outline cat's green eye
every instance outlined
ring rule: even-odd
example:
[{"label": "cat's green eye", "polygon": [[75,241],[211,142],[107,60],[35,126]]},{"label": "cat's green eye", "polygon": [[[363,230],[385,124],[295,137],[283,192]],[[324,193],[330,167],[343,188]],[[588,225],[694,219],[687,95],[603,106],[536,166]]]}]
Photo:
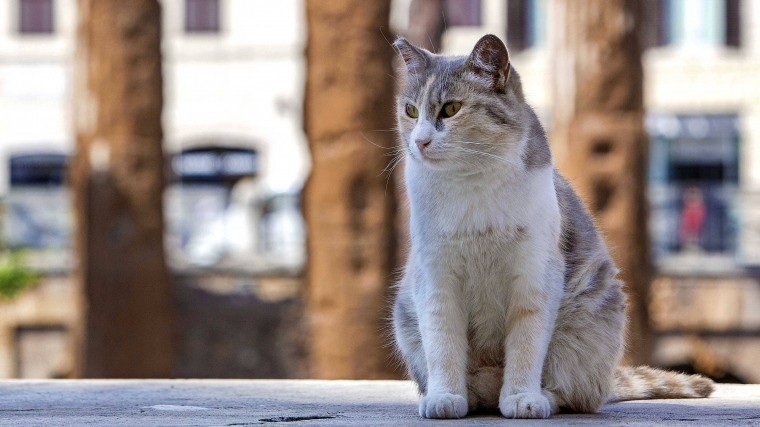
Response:
[{"label": "cat's green eye", "polygon": [[406,113],[409,117],[414,118],[418,118],[419,114],[418,109],[414,106],[410,104],[406,104]]},{"label": "cat's green eye", "polygon": [[448,118],[454,116],[460,109],[462,104],[459,102],[454,101],[445,103],[441,111],[441,116],[444,118]]}]

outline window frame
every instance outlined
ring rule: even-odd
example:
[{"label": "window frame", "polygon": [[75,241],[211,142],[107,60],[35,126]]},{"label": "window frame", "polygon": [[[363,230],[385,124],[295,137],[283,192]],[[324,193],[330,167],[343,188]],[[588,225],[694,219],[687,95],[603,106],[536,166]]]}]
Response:
[{"label": "window frame", "polygon": [[[664,47],[689,47],[691,43],[682,43],[686,38],[684,34],[676,34],[675,23],[687,19],[682,16],[676,16],[678,11],[683,12],[683,7],[688,3],[692,7],[702,7],[696,1],[692,3],[682,2],[678,8],[673,0],[644,0],[642,8],[642,25],[641,38],[644,49]],[[743,26],[741,14],[743,4],[743,0],[719,0],[723,3],[718,6],[723,15],[714,17],[714,24],[719,25],[716,29],[719,40],[715,43],[707,43],[708,40],[703,40],[695,45],[713,46],[717,48],[736,49],[742,47]]]}]

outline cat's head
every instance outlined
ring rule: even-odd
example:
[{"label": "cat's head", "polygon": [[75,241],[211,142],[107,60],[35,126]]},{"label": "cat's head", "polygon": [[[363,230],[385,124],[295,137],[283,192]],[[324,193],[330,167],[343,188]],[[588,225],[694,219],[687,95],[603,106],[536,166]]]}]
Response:
[{"label": "cat's head", "polygon": [[435,169],[469,169],[496,162],[509,162],[518,150],[517,144],[524,138],[526,106],[519,78],[510,63],[507,48],[499,38],[493,35],[486,35],[479,40],[469,56],[440,56],[414,46],[401,37],[394,44],[405,64],[400,73],[403,78],[397,98],[397,116],[399,133],[411,162]]}]

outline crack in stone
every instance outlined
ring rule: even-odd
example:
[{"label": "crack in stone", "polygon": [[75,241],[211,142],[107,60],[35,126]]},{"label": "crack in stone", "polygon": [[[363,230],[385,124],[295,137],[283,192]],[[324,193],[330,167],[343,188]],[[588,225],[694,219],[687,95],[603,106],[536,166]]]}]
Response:
[{"label": "crack in stone", "polygon": [[285,416],[259,419],[260,422],[268,423],[283,422],[292,422],[312,420],[331,419],[337,418],[336,416],[330,415],[309,415],[305,416]]}]

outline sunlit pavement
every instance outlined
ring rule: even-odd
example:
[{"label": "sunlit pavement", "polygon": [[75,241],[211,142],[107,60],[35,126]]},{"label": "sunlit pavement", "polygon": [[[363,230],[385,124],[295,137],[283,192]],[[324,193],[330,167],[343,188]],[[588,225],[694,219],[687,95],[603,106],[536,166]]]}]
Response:
[{"label": "sunlit pavement", "polygon": [[[68,380],[46,381],[0,380],[0,425],[224,425],[237,426],[292,422],[298,425],[429,425],[437,422],[419,419],[416,408],[417,396],[413,384],[403,381],[222,380]],[[760,385],[719,385],[713,397],[706,399],[637,401],[606,405],[600,414],[584,415],[559,415],[541,423],[549,425],[674,425],[698,423],[704,425],[760,425]],[[446,425],[514,425],[537,424],[533,421],[506,420],[494,415],[475,415],[459,421],[445,421]]]}]

